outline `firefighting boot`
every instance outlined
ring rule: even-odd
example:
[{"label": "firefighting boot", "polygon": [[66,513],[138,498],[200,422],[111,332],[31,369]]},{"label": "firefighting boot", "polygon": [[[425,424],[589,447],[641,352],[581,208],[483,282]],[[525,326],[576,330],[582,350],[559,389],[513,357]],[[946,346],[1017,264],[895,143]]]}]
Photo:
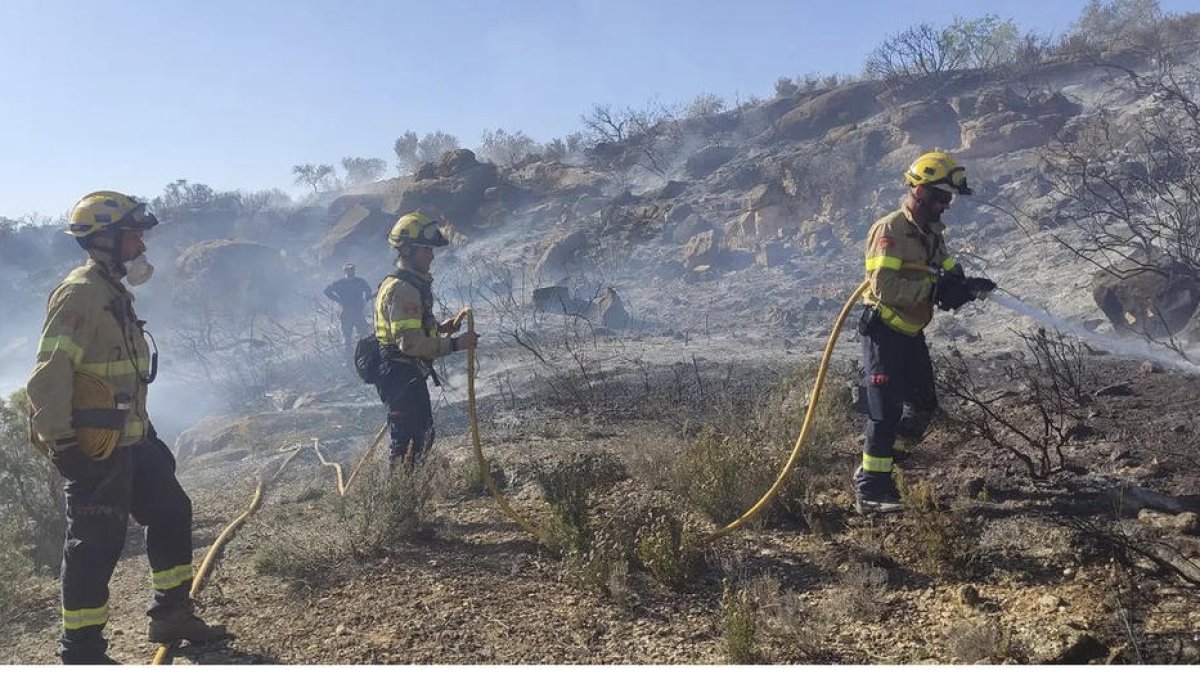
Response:
[{"label": "firefighting boot", "polygon": [[121,665],[121,662],[115,660],[104,653],[87,656],[61,654],[61,660],[64,665]]},{"label": "firefighting boot", "polygon": [[188,602],[178,606],[158,611],[152,614],[148,630],[149,641],[153,643],[169,643],[178,640],[186,640],[193,643],[200,643],[216,641],[229,637],[229,633],[223,625],[209,625],[196,615],[192,603]]},{"label": "firefighting boot", "polygon": [[859,467],[853,475],[856,498],[856,511],[859,515],[900,513],[903,509],[900,496],[891,473],[868,472]]}]

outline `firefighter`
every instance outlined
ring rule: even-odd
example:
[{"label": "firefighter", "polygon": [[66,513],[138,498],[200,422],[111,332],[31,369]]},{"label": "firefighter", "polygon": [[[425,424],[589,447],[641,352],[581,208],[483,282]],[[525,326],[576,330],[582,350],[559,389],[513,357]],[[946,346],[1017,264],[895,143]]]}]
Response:
[{"label": "firefighter", "polygon": [[892,473],[894,462],[907,456],[908,450],[921,440],[937,407],[933,370],[923,330],[932,318],[934,304],[943,310],[954,310],[995,290],[995,284],[984,277],[965,278],[962,268],[947,252],[941,219],[955,195],[970,195],[965,170],[946,152],[936,151],[920,155],[903,175],[909,190],[899,209],[872,224],[866,239],[865,268],[868,284],[858,330],[862,338],[862,365],[868,418],[861,464],[855,471],[856,510],[861,514],[898,512],[903,509]]},{"label": "firefighter", "polygon": [[323,294],[337,304],[345,351],[348,359],[352,359],[355,346],[355,334],[359,340],[369,334],[370,328],[365,317],[366,301],[373,297],[373,291],[365,280],[356,276],[356,269],[354,263],[346,262],[343,266],[343,278],[336,280],[324,289]]},{"label": "firefighter", "polygon": [[146,528],[146,548],[153,590],[148,633],[150,642],[209,641],[226,636],[224,628],[210,626],[196,616],[189,594],[192,577],[192,504],[175,477],[175,460],[170,450],[157,436],[147,414],[146,393],[157,367],[157,352],[152,355],[126,283],[137,286],[150,278],[154,268],[145,260],[143,234],[158,223],[143,203],[118,192],[104,191],[87,194],[73,207],[67,232],[84,248],[87,262],[71,271],[50,296],[35,367],[27,386],[34,439],[47,451],[64,481],[68,526],[62,566],[62,613],[61,660],[69,664],[112,664],[102,632],[109,615],[109,582],[125,542],[129,514]]},{"label": "firefighter", "polygon": [[387,407],[391,447],[390,462],[393,467],[398,460],[411,467],[433,444],[434,433],[430,395],[426,380],[431,377],[440,386],[433,368],[433,359],[476,346],[479,335],[470,332],[455,336],[461,327],[457,316],[438,323],[433,313],[432,277],[430,267],[434,259],[434,248],[450,244],[433,220],[417,211],[399,217],[389,234],[388,242],[398,252],[397,269],[385,277],[378,290],[374,310],[374,326],[381,352],[381,363],[375,384],[381,400]]}]

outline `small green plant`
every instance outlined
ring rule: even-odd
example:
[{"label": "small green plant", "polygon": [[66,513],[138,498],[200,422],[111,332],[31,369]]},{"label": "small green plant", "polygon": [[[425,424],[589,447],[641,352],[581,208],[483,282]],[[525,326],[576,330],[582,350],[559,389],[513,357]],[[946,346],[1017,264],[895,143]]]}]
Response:
[{"label": "small green plant", "polygon": [[654,578],[669,587],[679,589],[691,582],[703,569],[702,547],[698,536],[671,514],[661,513],[639,528],[636,537],[636,553],[638,561]]},{"label": "small green plant", "polygon": [[592,493],[602,485],[614,482],[623,475],[623,469],[617,460],[606,454],[577,454],[557,463],[533,462],[530,467],[532,475],[550,509],[550,517],[543,526],[544,544],[549,548],[562,554],[572,551],[587,551],[591,546],[593,534],[590,512],[590,500]]},{"label": "small green plant", "polygon": [[[474,458],[469,458],[459,463],[459,484],[461,493],[469,497],[483,497],[489,494],[483,474]],[[492,465],[490,471],[493,482],[498,490],[504,490],[508,483],[506,475],[500,466]]]},{"label": "small green plant", "polygon": [[373,559],[385,554],[397,545],[415,539],[427,538],[431,534],[432,500],[446,493],[446,468],[444,460],[437,456],[430,456],[411,466],[398,463],[390,473],[378,472],[366,475],[361,485],[351,490],[345,498],[337,501],[339,517],[350,527],[352,553],[359,560]]},{"label": "small green plant", "polygon": [[908,556],[924,572],[956,579],[968,579],[974,576],[981,555],[979,543],[981,528],[964,510],[943,507],[938,501],[935,491],[928,482],[921,481],[910,487],[900,482],[899,486],[905,508],[903,523],[908,536],[899,539],[908,549]]},{"label": "small green plant", "polygon": [[968,664],[1007,664],[1028,662],[1027,650],[993,617],[987,617],[977,620],[963,620],[952,626],[948,632],[948,643],[951,654],[957,661]]},{"label": "small green plant", "polygon": [[630,576],[631,543],[628,537],[610,528],[601,528],[591,540],[586,550],[572,549],[565,553],[563,562],[564,576],[575,585],[585,590],[597,592],[601,597],[622,603],[631,595]]},{"label": "small green plant", "polygon": [[253,560],[254,569],[258,574],[279,577],[303,588],[312,589],[326,588],[343,582],[353,574],[353,565],[348,564],[351,557],[347,538],[344,531],[317,526],[302,530],[299,526],[294,526],[271,537],[258,548]]},{"label": "small green plant", "polygon": [[722,622],[723,642],[728,661],[735,664],[752,664],[759,662],[760,652],[758,641],[758,620],[755,604],[749,592],[745,589],[735,588],[727,580],[723,583],[722,600]]}]

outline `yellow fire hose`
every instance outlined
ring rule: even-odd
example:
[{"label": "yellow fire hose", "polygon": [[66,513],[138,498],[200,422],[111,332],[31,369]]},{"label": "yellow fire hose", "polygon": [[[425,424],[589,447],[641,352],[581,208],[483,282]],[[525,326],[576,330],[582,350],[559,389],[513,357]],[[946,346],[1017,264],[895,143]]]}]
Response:
[{"label": "yellow fire hose", "polygon": [[[483,456],[479,436],[475,384],[476,373],[475,358],[475,347],[467,349],[467,377],[468,381],[467,396],[471,440],[477,467],[487,489],[501,509],[525,531],[539,540],[542,538],[540,531],[514,509],[496,486],[492,476],[489,464]],[[474,333],[475,325],[473,313],[469,308],[465,308],[459,315],[465,314],[469,333]]]},{"label": "yellow fire hose", "polygon": [[[217,555],[238,528],[257,510],[261,503],[265,485],[273,482],[303,449],[303,445],[294,449],[266,483],[259,477],[250,505],[246,510],[227,525],[208,549],[204,558],[193,579],[189,597],[194,600],[203,587],[214,564]],[[386,424],[379,431],[351,474],[349,481],[343,484],[341,464],[327,461],[320,452],[319,439],[313,438],[313,450],[322,465],[334,467],[339,495],[345,495],[362,467],[378,446],[388,428]],[[171,650],[179,646],[179,641],[158,646],[151,665],[162,665],[169,662]],[[286,452],[291,448],[285,448],[280,452]]]},{"label": "yellow fire hose", "polygon": [[[227,525],[217,538],[210,546],[195,576],[188,596],[194,600],[203,586],[211,569],[217,554],[232,535],[259,506],[262,500],[263,488],[263,483],[260,477],[257,483],[250,506],[240,515]],[[168,661],[171,650],[178,646],[179,640],[168,644],[163,644],[159,646],[150,665],[161,665]]]}]

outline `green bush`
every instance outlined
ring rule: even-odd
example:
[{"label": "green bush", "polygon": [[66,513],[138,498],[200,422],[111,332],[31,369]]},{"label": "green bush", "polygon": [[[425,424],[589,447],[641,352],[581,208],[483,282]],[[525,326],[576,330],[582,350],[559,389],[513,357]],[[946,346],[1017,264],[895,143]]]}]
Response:
[{"label": "green bush", "polygon": [[758,619],[754,601],[750,593],[745,589],[736,589],[726,581],[724,585],[721,599],[723,644],[729,661],[735,664],[752,664],[760,661],[760,648],[758,642]]},{"label": "green bush", "polygon": [[[459,473],[458,483],[461,493],[469,497],[483,497],[489,494],[483,475],[474,457],[466,459],[458,464]],[[502,468],[494,464],[490,468],[491,477],[498,490],[504,490],[507,486],[507,477]]]},{"label": "green bush", "polygon": [[549,518],[543,523],[544,545],[561,554],[573,551],[585,552],[591,548],[593,533],[590,510],[591,495],[601,486],[613,483],[624,477],[624,469],[616,459],[607,454],[585,454],[579,453],[560,461],[535,461],[530,463],[530,472],[550,509]]},{"label": "green bush", "polygon": [[[809,388],[814,380],[815,369],[810,365],[800,367],[743,409],[732,413],[719,423],[702,427],[688,442],[677,463],[675,475],[675,488],[689,503],[721,525],[739,517],[758,500],[774,482],[794,447],[807,406]],[[850,431],[853,420],[848,391],[837,385],[837,377],[828,377],[810,431],[793,472],[764,514],[766,522],[798,520],[803,514],[809,493],[835,481],[836,463],[829,460]]]},{"label": "green bush", "polygon": [[904,549],[899,552],[926,573],[954,579],[969,579],[976,575],[981,557],[979,542],[981,528],[964,510],[943,507],[938,501],[935,491],[929,483],[922,480],[909,488],[900,480],[899,485],[905,507],[903,525],[907,536],[898,539],[898,544]]},{"label": "green bush", "polygon": [[13,546],[11,542],[18,542],[29,537],[22,523],[17,522],[14,518],[8,517],[0,521],[0,540],[6,543],[0,550],[0,619],[4,619],[23,607],[28,598],[25,592],[36,571],[36,566],[23,547]]},{"label": "green bush", "polygon": [[353,575],[358,565],[385,557],[403,543],[429,536],[432,530],[432,501],[445,493],[446,465],[438,457],[431,457],[409,468],[398,465],[391,473],[380,471],[364,474],[347,496],[326,495],[314,509],[315,517],[306,520],[289,513],[287,519],[276,517],[277,525],[254,558],[257,573],[283,578],[305,587],[320,588],[339,583]]},{"label": "green bush", "polygon": [[687,529],[681,521],[670,514],[661,513],[637,530],[635,548],[638,561],[652,577],[669,587],[679,589],[691,582],[703,569],[702,545],[696,533]]},{"label": "green bush", "polygon": [[28,566],[35,570],[56,572],[61,561],[65,523],[65,506],[59,474],[45,454],[29,442],[26,415],[28,400],[23,389],[6,400],[0,399],[0,520],[5,523],[6,556],[23,556],[28,558]]}]

